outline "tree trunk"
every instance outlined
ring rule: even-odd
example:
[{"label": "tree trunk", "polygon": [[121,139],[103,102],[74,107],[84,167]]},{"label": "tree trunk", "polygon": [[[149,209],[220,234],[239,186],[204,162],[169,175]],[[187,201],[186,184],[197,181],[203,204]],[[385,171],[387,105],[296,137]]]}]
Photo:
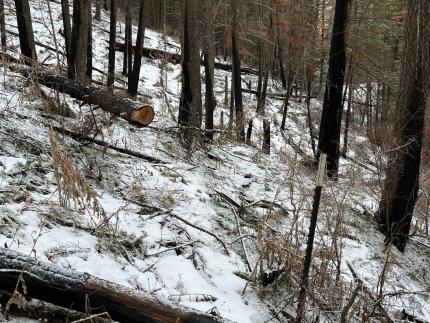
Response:
[{"label": "tree trunk", "polygon": [[5,19],[4,4],[4,0],[0,0],[0,40],[1,48],[4,52],[6,49],[6,38]]},{"label": "tree trunk", "polygon": [[400,251],[404,252],[408,237],[419,186],[419,177],[425,109],[429,97],[430,53],[430,44],[429,40],[430,34],[430,2],[426,0],[409,0],[406,21],[405,47],[403,57],[402,72],[400,80],[400,92],[397,104],[396,119],[394,131],[394,141],[397,147],[390,151],[384,188],[376,217],[380,231],[386,235],[386,242],[394,244]]},{"label": "tree trunk", "polygon": [[88,31],[90,19],[91,0],[74,0],[73,7],[73,21],[71,43],[74,45],[70,47],[70,63],[68,67],[68,74],[69,78],[78,80],[84,83],[87,81],[86,72],[88,41]]},{"label": "tree trunk", "polygon": [[132,29],[131,14],[131,9],[130,0],[127,0],[126,4],[125,15],[125,39],[124,43],[123,60],[123,67],[122,74],[125,76],[129,75],[128,74],[129,66],[129,56],[131,53],[130,54],[129,50],[132,45],[132,39],[131,41],[132,36],[131,27]]},{"label": "tree trunk", "polygon": [[90,6],[88,30],[87,49],[87,53],[86,72],[86,76],[89,81],[93,80],[92,79],[93,65],[92,67],[93,57],[92,46],[93,42],[92,35],[92,21],[91,8]]},{"label": "tree trunk", "polygon": [[[0,248],[0,289],[10,293],[22,293],[29,297],[34,298],[66,308],[86,313],[89,305],[93,314],[107,312],[112,320],[123,322],[161,322],[174,323],[178,322],[201,323],[213,323],[222,321],[208,314],[166,303],[164,304],[159,300],[155,298],[125,287],[93,276],[88,274],[57,267],[47,262],[36,260],[23,254],[4,248]],[[21,282],[25,280],[25,286]]]},{"label": "tree trunk", "polygon": [[348,7],[350,0],[336,0],[335,12],[329,58],[329,69],[327,79],[320,128],[317,158],[319,158],[319,154],[323,153],[327,154],[327,173],[330,178],[337,178],[338,174],[340,137],[342,114],[343,109],[342,105],[342,101],[345,69],[346,65],[345,42],[345,34],[347,29],[348,13]]},{"label": "tree trunk", "polygon": [[263,142],[262,149],[265,154],[270,155],[270,122],[268,119],[264,118],[263,123]]},{"label": "tree trunk", "polygon": [[101,19],[101,0],[96,0],[95,9],[95,14],[94,18],[95,20],[100,21]]},{"label": "tree trunk", "polygon": [[183,21],[184,25],[183,34],[183,51],[182,74],[182,91],[181,100],[179,108],[179,116],[178,120],[180,125],[186,127],[184,131],[184,140],[187,147],[191,150],[197,138],[197,129],[201,127],[202,115],[201,89],[200,72],[200,60],[199,49],[197,16],[198,0],[185,0],[183,10]]},{"label": "tree trunk", "polygon": [[140,3],[139,16],[138,29],[134,57],[134,61],[132,71],[130,75],[129,73],[128,80],[128,93],[132,96],[136,96],[138,91],[138,86],[140,73],[142,54],[144,43],[145,26],[144,24],[145,4],[145,0],[141,0]]},{"label": "tree trunk", "polygon": [[115,55],[116,33],[116,14],[117,16],[116,0],[110,0],[110,32],[109,43],[108,64],[108,68],[107,87],[113,91],[113,87],[115,79]]},{"label": "tree trunk", "polygon": [[[213,117],[215,108],[217,104],[213,89],[214,83],[214,63],[215,59],[214,50],[214,43],[215,43],[213,26],[210,20],[205,25],[206,29],[205,36],[204,56],[205,78],[205,122],[206,136],[209,140],[213,140],[213,132],[214,126]],[[210,13],[212,8],[210,0],[204,0],[205,7],[205,11]]]},{"label": "tree trunk", "polygon": [[152,121],[154,116],[154,112],[153,108],[141,102],[119,96],[104,89],[82,83],[76,80],[72,80],[64,76],[44,71],[37,71],[29,67],[22,67],[13,69],[27,77],[33,77],[41,84],[69,95],[88,104],[93,104],[98,106],[102,109],[115,115],[123,118],[134,125],[140,127],[149,125]]},{"label": "tree trunk", "polygon": [[[353,93],[353,91],[352,78],[350,75],[349,87],[346,116],[345,117],[344,136],[342,152],[342,156],[345,158],[347,157],[348,145],[348,136],[351,120],[352,97]],[[352,73],[352,70],[350,70],[350,73]]]},{"label": "tree trunk", "polygon": [[233,81],[235,106],[236,118],[236,131],[237,139],[241,141],[245,141],[244,122],[244,116],[241,83],[241,65],[240,58],[238,34],[239,22],[239,0],[231,0],[231,4],[232,8],[233,16],[231,24],[232,51],[233,59]]},{"label": "tree trunk", "polygon": [[32,61],[37,61],[37,57],[35,47],[33,30],[32,26],[30,8],[28,0],[15,0],[16,15],[19,34],[20,45],[21,53]]},{"label": "tree trunk", "polygon": [[64,31],[63,31],[65,43],[66,57],[67,63],[69,67],[71,65],[70,61],[71,47],[71,27],[70,18],[69,1],[67,0],[61,0],[61,4],[63,21],[63,27]]}]

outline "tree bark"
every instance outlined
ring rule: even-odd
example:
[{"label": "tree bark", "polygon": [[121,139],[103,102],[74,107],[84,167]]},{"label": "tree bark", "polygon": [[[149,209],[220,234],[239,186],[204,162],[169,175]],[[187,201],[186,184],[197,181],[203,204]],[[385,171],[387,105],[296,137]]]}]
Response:
[{"label": "tree bark", "polygon": [[145,25],[144,24],[145,4],[145,0],[140,0],[139,16],[138,29],[134,56],[134,60],[132,69],[132,73],[128,77],[128,93],[132,96],[136,96],[138,91],[139,78],[140,74],[141,62],[144,44]]},{"label": "tree bark", "polygon": [[[209,323],[222,322],[222,320],[208,314],[166,303],[162,303],[159,299],[125,287],[96,277],[89,274],[63,269],[43,261],[37,260],[20,253],[4,248],[0,248],[0,289],[10,293],[20,292],[34,298],[66,308],[86,313],[87,307],[91,306],[92,314],[107,312],[112,320],[124,322],[160,322],[175,323],[179,322],[200,323]],[[17,283],[21,278],[25,283],[25,293],[22,283]]]},{"label": "tree bark", "polygon": [[[213,27],[212,23],[209,19],[205,24],[204,53],[205,82],[205,122],[206,136],[209,140],[213,140],[213,134],[214,124],[213,119],[214,113],[217,103],[214,93],[214,64],[215,60],[214,49],[215,40]],[[210,0],[205,0],[204,3],[206,12],[211,12],[212,8]]]},{"label": "tree bark", "polygon": [[74,45],[70,47],[70,62],[68,68],[68,74],[69,78],[78,80],[84,83],[87,81],[86,72],[88,41],[88,31],[90,19],[91,4],[91,0],[74,0],[73,7],[73,19],[71,43]]},{"label": "tree bark", "polygon": [[116,4],[116,0],[110,0],[110,32],[109,43],[108,66],[108,70],[107,87],[113,91],[113,87],[115,79],[115,55],[116,33],[116,17],[117,11]]},{"label": "tree bark", "polygon": [[97,105],[102,109],[115,115],[123,118],[135,126],[140,127],[149,125],[152,121],[154,116],[154,112],[153,108],[141,102],[119,96],[106,90],[90,85],[84,84],[76,80],[72,80],[66,77],[61,75],[39,70],[35,70],[29,67],[13,67],[13,69],[27,77],[31,77],[36,78],[39,83],[51,88],[67,94],[72,97],[87,103]]},{"label": "tree bark", "polygon": [[20,45],[21,53],[25,56],[30,59],[29,63],[32,61],[37,61],[36,49],[35,48],[34,37],[32,25],[30,8],[28,0],[15,0],[16,15],[17,19],[17,23],[19,34]]},{"label": "tree bark", "polygon": [[270,122],[268,119],[264,118],[263,123],[263,141],[262,150],[265,154],[270,155],[270,132],[271,134],[270,127]]},{"label": "tree bark", "polygon": [[6,38],[5,19],[4,4],[4,0],[0,0],[0,40],[1,48],[3,51],[6,50]]},{"label": "tree bark", "polygon": [[237,139],[241,141],[245,141],[244,121],[245,123],[244,116],[242,95],[241,82],[241,67],[239,47],[238,33],[239,23],[239,0],[231,0],[231,3],[233,15],[231,25],[232,52],[233,58],[233,65],[232,69],[233,77],[234,97],[236,117],[236,131]]},{"label": "tree bark", "polygon": [[61,0],[62,13],[63,21],[63,29],[64,29],[63,33],[65,42],[66,58],[68,66],[70,66],[71,42],[71,27],[70,18],[69,1],[67,0]]},{"label": "tree bark", "polygon": [[390,150],[384,188],[376,217],[380,231],[385,234],[387,243],[391,243],[403,252],[405,249],[408,238],[419,186],[419,177],[425,109],[429,99],[430,51],[430,44],[429,40],[430,34],[430,2],[426,0],[409,0],[406,21],[405,47],[403,57],[402,71],[400,81],[400,93],[397,103],[396,120],[394,128],[394,141],[397,146]]},{"label": "tree bark", "polygon": [[197,128],[201,128],[202,116],[201,85],[200,76],[200,63],[197,17],[198,0],[185,0],[183,10],[183,21],[184,25],[183,36],[183,51],[182,74],[182,92],[179,110],[179,116],[178,120],[180,125],[186,127],[184,131],[184,138],[186,146],[191,149],[197,138]]},{"label": "tree bark", "polygon": [[[122,73],[125,77],[126,76],[131,72],[132,50],[132,28],[131,5],[131,0],[127,0],[126,4],[125,27],[125,38],[123,56],[123,69]],[[117,47],[115,43],[115,51]]]},{"label": "tree bark", "polygon": [[329,58],[329,69],[327,79],[322,113],[320,127],[317,161],[321,153],[327,153],[327,175],[331,178],[337,179],[338,174],[340,137],[342,114],[343,109],[342,102],[344,79],[344,75],[346,66],[345,41],[345,35],[347,28],[349,0],[336,0],[335,12]]},{"label": "tree bark", "polygon": [[86,76],[89,81],[93,80],[92,79],[93,65],[92,67],[93,58],[92,43],[93,45],[92,32],[92,22],[91,7],[90,5],[89,12],[89,16],[87,45],[87,53],[86,72]]}]

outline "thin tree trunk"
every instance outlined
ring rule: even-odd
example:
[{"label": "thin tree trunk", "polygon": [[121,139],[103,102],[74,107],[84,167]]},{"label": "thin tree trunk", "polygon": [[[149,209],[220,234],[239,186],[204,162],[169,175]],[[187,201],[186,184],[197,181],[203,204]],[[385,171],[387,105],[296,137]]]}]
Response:
[{"label": "thin tree trunk", "polygon": [[347,29],[348,13],[348,8],[350,0],[336,0],[335,13],[333,27],[329,60],[329,70],[327,78],[320,128],[317,159],[320,153],[327,153],[327,172],[329,177],[336,179],[338,175],[339,158],[340,152],[339,150],[342,114],[343,110],[342,103],[344,80],[344,75],[346,66],[345,41],[345,33]]},{"label": "thin tree trunk", "polygon": [[35,48],[34,37],[31,18],[30,8],[28,0],[15,0],[16,15],[19,34],[20,45],[21,53],[32,61],[37,61],[37,57]]},{"label": "thin tree trunk", "polygon": [[231,26],[232,49],[233,59],[233,81],[235,105],[236,119],[236,135],[238,140],[243,141],[245,140],[244,123],[244,116],[241,83],[241,65],[240,58],[238,34],[239,22],[239,0],[231,0],[231,3],[233,15]]},{"label": "thin tree trunk", "polygon": [[[345,159],[347,157],[348,145],[348,135],[350,126],[351,118],[352,101],[353,89],[352,80],[352,76],[350,76],[349,79],[349,87],[347,105],[347,109],[345,118],[344,135],[343,146],[342,151],[342,155]],[[350,73],[352,73],[352,70],[350,70]]]},{"label": "thin tree trunk", "polygon": [[136,43],[135,51],[134,60],[132,71],[128,78],[128,93],[132,96],[136,96],[138,91],[138,87],[142,57],[142,53],[144,45],[144,41],[145,27],[144,22],[145,4],[145,0],[140,0],[139,18],[138,29]]},{"label": "thin tree trunk", "polygon": [[[206,136],[209,140],[213,140],[213,132],[214,126],[213,117],[215,108],[217,104],[213,89],[214,85],[214,63],[215,59],[214,50],[214,45],[215,41],[214,36],[213,26],[211,21],[206,23],[204,54],[205,82],[205,122]],[[212,9],[210,0],[204,0],[205,10],[207,12],[211,12],[211,8]]]},{"label": "thin tree trunk", "polygon": [[4,51],[6,48],[6,38],[5,19],[4,0],[0,0],[0,39],[1,49]]},{"label": "thin tree trunk", "polygon": [[394,130],[394,140],[396,147],[390,151],[384,188],[376,217],[380,231],[385,234],[387,243],[393,243],[400,251],[404,252],[408,239],[414,210],[418,195],[422,144],[425,110],[429,97],[430,73],[430,44],[429,40],[430,34],[430,2],[426,0],[409,0],[406,21],[405,47],[403,57],[402,71],[400,81],[400,94],[397,102],[396,119]]},{"label": "thin tree trunk", "polygon": [[88,80],[91,81],[92,79],[93,65],[92,67],[93,57],[92,46],[93,42],[92,35],[92,19],[91,8],[90,6],[88,30],[87,49],[87,54],[86,71],[86,75]]},{"label": "thin tree trunk", "polygon": [[268,119],[264,118],[263,121],[263,141],[262,150],[265,154],[270,155],[270,122]]},{"label": "thin tree trunk", "polygon": [[70,66],[71,42],[71,27],[70,18],[69,1],[67,0],[61,0],[62,15],[63,19],[64,38],[65,42],[66,58],[68,66]]},{"label": "thin tree trunk", "polygon": [[[51,26],[51,30],[53,38],[55,49],[57,61],[57,67],[60,68],[60,61],[58,45],[56,35],[56,33],[52,16],[52,12],[50,4],[50,0],[46,0],[47,2],[48,12]],[[1,1],[3,0],[0,0]]]},{"label": "thin tree trunk", "polygon": [[125,12],[126,12],[125,17],[125,37],[123,57],[123,67],[122,74],[125,76],[129,75],[128,74],[129,48],[129,44],[131,44],[131,15],[130,0],[127,0]]},{"label": "thin tree trunk", "polygon": [[108,64],[108,68],[107,87],[113,91],[113,87],[115,79],[115,55],[116,33],[116,17],[117,11],[116,4],[116,0],[110,0],[110,30],[109,45]]},{"label": "thin tree trunk", "polygon": [[96,0],[95,13],[94,19],[98,21],[102,20],[101,19],[101,0]]}]

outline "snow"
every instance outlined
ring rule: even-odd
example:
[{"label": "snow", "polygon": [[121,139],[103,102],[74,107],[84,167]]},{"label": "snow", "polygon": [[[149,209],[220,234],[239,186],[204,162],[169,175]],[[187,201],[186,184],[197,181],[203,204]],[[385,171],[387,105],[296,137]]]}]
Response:
[{"label": "snow", "polygon": [[[180,92],[180,65],[167,64],[168,85],[164,91],[160,85],[161,61],[143,59],[140,82],[141,98],[152,104],[157,115],[150,128],[135,129],[123,120],[108,121],[109,115],[85,105],[81,106],[68,96],[59,95],[77,116],[66,117],[50,114],[44,109],[43,102],[24,78],[2,66],[0,83],[0,244],[26,254],[34,249],[38,258],[63,267],[83,272],[151,294],[163,300],[173,299],[183,305],[203,311],[216,308],[224,318],[243,323],[268,321],[281,307],[291,314],[296,306],[290,297],[298,290],[294,282],[299,280],[300,260],[303,256],[312,200],[315,172],[305,164],[312,154],[304,103],[293,101],[289,107],[285,133],[280,132],[282,101],[268,98],[266,112],[272,123],[271,156],[261,153],[262,118],[255,115],[256,101],[252,95],[243,95],[247,118],[254,117],[254,129],[251,145],[239,144],[220,134],[214,143],[189,155],[180,143],[175,120]],[[369,167],[364,168],[350,159],[341,159],[339,183],[325,183],[315,246],[314,269],[322,268],[335,272],[335,251],[341,250],[340,273],[345,303],[354,281],[346,263],[350,263],[369,289],[376,293],[387,255],[382,236],[376,229],[369,213],[376,211],[381,190],[375,184],[380,176],[367,161],[381,161],[381,153],[371,148],[365,135],[352,129],[350,156]],[[91,223],[102,223],[94,214],[60,206],[58,189],[53,172],[48,135],[48,126],[55,125],[77,130],[95,120],[102,127],[98,139],[165,160],[167,164],[156,164],[95,146],[78,144],[69,138],[57,135],[61,149],[69,154],[95,191],[113,229],[113,237],[88,229]],[[430,251],[428,238],[413,238],[404,255],[390,249],[388,269],[382,293],[397,293],[395,297],[384,297],[384,304],[395,317],[404,308],[423,319],[430,320],[429,283]],[[238,234],[232,208],[216,191],[221,191],[243,206],[244,212],[240,216],[241,232],[258,237],[244,240],[252,268],[257,264],[262,247],[271,243],[277,245],[291,263],[282,264],[293,270],[285,275],[278,288],[261,288],[250,282],[244,294],[248,271]],[[107,71],[107,60],[108,14],[103,11],[101,23],[94,21],[94,67]],[[31,6],[35,36],[40,43],[53,44],[46,4],[41,0],[32,0]],[[215,115],[216,126],[220,126],[220,115],[224,112],[224,125],[228,124],[229,107],[223,104],[224,79],[227,72],[216,70],[215,82],[218,105]],[[146,29],[145,47],[164,48],[163,38],[158,32]],[[169,212],[215,234],[225,242],[230,254],[226,254],[221,244],[213,237],[170,216]],[[16,32],[13,1],[5,0],[7,27]],[[319,291],[317,296],[328,302],[334,292],[331,281],[315,287]],[[37,47],[39,61],[56,66],[56,56],[48,50]],[[267,210],[256,203],[261,200],[277,202],[287,213]],[[332,321],[331,314],[309,304],[308,316],[319,314],[322,321]],[[51,2],[56,29],[61,27],[60,3]],[[320,101],[312,100],[312,117],[315,123],[319,118],[321,106]],[[122,79],[122,53],[117,53],[117,77]],[[192,295],[202,294],[216,297],[214,301],[198,301]],[[19,48],[18,38],[8,35],[9,46]],[[169,38],[168,42],[177,46],[167,48],[175,53],[180,46],[176,39]],[[95,79],[105,81],[103,74],[95,73]],[[257,84],[255,75],[243,78]],[[57,33],[57,38],[61,48],[63,40]],[[271,81],[270,88],[275,89],[276,84]],[[46,92],[53,94],[52,90],[42,87]]]}]

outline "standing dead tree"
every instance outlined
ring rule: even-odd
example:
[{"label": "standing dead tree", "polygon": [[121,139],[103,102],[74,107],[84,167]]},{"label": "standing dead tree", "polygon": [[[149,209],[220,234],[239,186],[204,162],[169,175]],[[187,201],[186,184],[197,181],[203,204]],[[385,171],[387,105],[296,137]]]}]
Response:
[{"label": "standing dead tree", "polygon": [[30,8],[28,0],[15,0],[16,15],[19,34],[20,45],[21,53],[32,61],[37,61],[37,57],[35,47],[34,37],[32,25]]},{"label": "standing dead tree", "polygon": [[201,128],[202,118],[201,81],[200,80],[200,64],[199,47],[197,25],[197,16],[198,0],[185,0],[183,10],[183,21],[184,25],[183,34],[182,90],[179,111],[178,121],[180,125],[185,127],[184,134],[184,140],[187,147],[191,149],[196,140],[197,133],[197,128]]},{"label": "standing dead tree", "polygon": [[341,124],[343,107],[342,105],[343,97],[344,75],[346,66],[345,39],[347,27],[349,6],[350,0],[336,0],[335,11],[329,59],[329,69],[327,77],[320,128],[317,157],[322,153],[327,154],[327,173],[329,177],[336,178],[338,174],[339,159],[340,151],[340,142]]},{"label": "standing dead tree", "polygon": [[384,188],[376,218],[381,232],[385,234],[387,243],[393,243],[400,251],[404,251],[409,234],[413,213],[417,199],[419,184],[419,178],[425,109],[429,98],[430,72],[430,44],[429,40],[430,34],[430,2],[426,0],[409,0],[406,22],[405,44],[400,82],[400,93],[397,103],[396,120],[394,128],[395,147],[389,153],[389,157]]},{"label": "standing dead tree", "polygon": [[108,70],[107,87],[113,90],[113,88],[115,77],[115,54],[116,32],[116,0],[110,0],[110,32],[109,43],[108,66]]},{"label": "standing dead tree", "polygon": [[245,141],[245,137],[244,122],[245,124],[244,116],[242,95],[241,82],[241,67],[239,45],[238,28],[239,30],[239,0],[231,0],[231,5],[233,17],[232,16],[231,27],[232,53],[233,59],[232,69],[233,77],[234,98],[234,102],[236,117],[236,132],[237,138],[241,141]]},{"label": "standing dead tree", "polygon": [[[144,44],[145,25],[144,24],[145,4],[145,0],[141,0],[140,3],[138,28],[134,56],[134,60],[131,72],[128,76],[128,92],[130,96],[136,96],[138,91],[138,87],[140,72],[141,65],[142,55]],[[131,42],[131,37],[129,41]],[[130,58],[129,62],[132,60]],[[127,47],[130,49],[130,46]]]},{"label": "standing dead tree", "polygon": [[68,74],[69,78],[78,80],[83,83],[87,81],[86,71],[88,39],[88,31],[90,20],[91,0],[74,0],[73,5],[73,23],[72,27],[71,40],[70,53],[68,69]]},{"label": "standing dead tree", "polygon": [[6,38],[5,19],[4,4],[4,0],[0,0],[0,42],[2,50],[5,50],[6,48]]}]

